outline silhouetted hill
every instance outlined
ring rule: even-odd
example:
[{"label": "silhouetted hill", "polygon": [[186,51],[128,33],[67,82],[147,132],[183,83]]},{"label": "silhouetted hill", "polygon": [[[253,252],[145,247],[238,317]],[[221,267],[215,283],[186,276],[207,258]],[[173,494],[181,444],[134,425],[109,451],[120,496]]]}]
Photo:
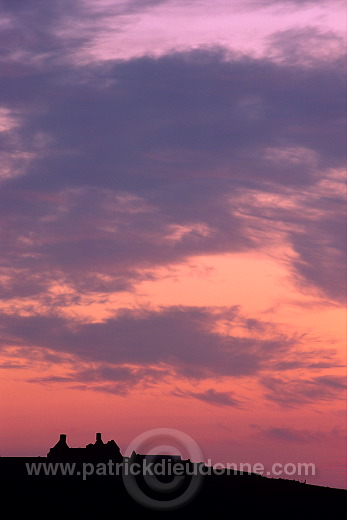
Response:
[{"label": "silhouetted hill", "polygon": [[[28,476],[24,463],[43,462],[48,459],[42,458],[0,458],[1,501],[3,509],[9,506],[13,516],[35,513],[36,517],[50,517],[53,513],[68,518],[95,518],[101,515],[120,517],[131,514],[154,518],[162,518],[164,514],[169,518],[194,518],[198,515],[225,518],[235,517],[242,518],[256,518],[279,519],[283,518],[306,519],[344,519],[346,515],[346,491],[342,490],[304,484],[294,481],[268,478],[255,475],[208,475],[202,478],[201,488],[191,502],[174,511],[159,511],[148,509],[137,503],[126,490],[121,476],[92,476],[84,481],[78,476]],[[167,497],[157,493],[148,493],[159,501],[165,501]]]},{"label": "silhouetted hill", "polygon": [[[8,510],[14,518],[33,514],[37,518],[59,517],[69,519],[93,519],[102,517],[113,518],[124,518],[130,516],[137,518],[170,518],[191,519],[199,517],[261,519],[346,519],[347,492],[344,490],[306,484],[293,480],[273,479],[249,473],[214,474],[204,463],[194,464],[189,461],[182,461],[179,457],[157,455],[150,457],[133,453],[130,458],[122,457],[118,447],[114,442],[104,444],[99,433],[96,442],[85,449],[68,449],[63,435],[48,457],[0,457],[0,485],[2,511]],[[155,476],[144,475],[144,468],[151,463],[159,463],[163,471]],[[184,469],[179,476],[173,476],[173,468],[177,469],[184,462]],[[182,506],[172,510],[166,510],[168,504]],[[130,468],[138,468],[136,476],[131,474]],[[117,463],[123,468],[117,475]]]}]

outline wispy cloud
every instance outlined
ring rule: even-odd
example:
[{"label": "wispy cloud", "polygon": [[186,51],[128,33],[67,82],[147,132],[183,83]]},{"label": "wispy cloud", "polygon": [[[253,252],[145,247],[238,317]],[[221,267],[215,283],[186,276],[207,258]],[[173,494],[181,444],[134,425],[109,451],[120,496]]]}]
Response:
[{"label": "wispy cloud", "polygon": [[319,376],[308,379],[300,378],[292,378],[292,379],[273,377],[264,377],[261,382],[264,386],[266,390],[266,398],[275,402],[281,406],[288,407],[295,407],[321,400],[326,401],[339,399],[343,400],[345,396],[346,382],[344,376],[333,375],[325,376]]},{"label": "wispy cloud", "polygon": [[274,426],[266,428],[256,425],[252,425],[256,430],[266,436],[281,443],[306,444],[310,444],[326,442],[332,435],[335,438],[344,438],[344,431],[337,427],[324,430],[304,429],[300,429],[288,427],[282,427]]},{"label": "wispy cloud", "polygon": [[181,391],[183,390],[174,391],[173,394],[180,397],[187,398],[191,397],[202,401],[215,406],[229,406],[238,408],[242,405],[241,401],[235,397],[233,393],[229,392],[221,392],[212,388],[201,392],[185,391],[187,392]]},{"label": "wispy cloud", "polygon": [[[158,310],[122,310],[118,315],[103,322],[93,323],[56,316],[26,316],[7,315],[1,322],[1,337],[3,344],[7,345],[7,354],[23,358],[41,351],[49,371],[49,356],[53,355],[53,363],[61,365],[65,375],[43,375],[33,380],[42,383],[62,382],[83,385],[87,388],[111,392],[113,388],[129,391],[137,385],[153,386],[164,381],[170,385],[176,379],[197,384],[220,379],[228,385],[239,378],[248,377],[261,382],[267,390],[266,397],[284,406],[296,406],[315,401],[338,398],[341,394],[342,380],[336,375],[326,376],[324,372],[310,380],[286,379],[285,373],[313,366],[316,371],[336,366],[338,359],[333,350],[329,354],[324,350],[310,349],[300,343],[300,338],[287,336],[270,324],[262,323],[249,327],[249,319],[242,315],[237,308],[225,309],[182,307],[165,307]],[[177,395],[191,397],[216,404],[230,406],[241,406],[243,400],[228,391],[211,389],[205,390],[179,390]],[[229,334],[216,332],[216,325],[221,320],[229,323]],[[316,359],[325,358],[324,368],[317,365]],[[276,377],[279,372],[284,373],[283,378]],[[239,336],[239,330],[243,329],[243,335]]]}]

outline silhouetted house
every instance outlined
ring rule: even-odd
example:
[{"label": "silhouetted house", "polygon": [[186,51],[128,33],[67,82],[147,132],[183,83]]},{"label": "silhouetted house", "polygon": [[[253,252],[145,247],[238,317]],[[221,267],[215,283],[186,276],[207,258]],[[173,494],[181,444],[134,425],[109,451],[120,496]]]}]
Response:
[{"label": "silhouetted house", "polygon": [[95,444],[89,444],[84,448],[72,448],[68,446],[65,434],[61,434],[59,440],[55,446],[50,449],[47,458],[54,461],[61,462],[91,462],[89,463],[107,462],[111,460],[115,463],[124,463],[129,466],[136,463],[142,468],[146,460],[147,463],[160,464],[163,471],[171,471],[175,464],[185,462],[188,467],[192,468],[191,460],[183,461],[179,455],[167,455],[153,454],[147,455],[139,454],[133,451],[130,457],[123,457],[118,446],[113,439],[104,444],[100,433],[97,433]]},{"label": "silhouetted house", "polygon": [[114,440],[111,440],[106,443],[104,443],[101,437],[101,433],[96,433],[96,440],[94,444],[89,444],[84,448],[70,448],[67,443],[65,434],[61,434],[58,442],[55,446],[51,448],[47,456],[50,459],[62,461],[62,460],[75,461],[105,461],[112,460],[116,462],[121,462],[123,459],[119,447]]},{"label": "silhouetted house", "polygon": [[65,434],[61,434],[58,443],[52,448],[50,450],[47,456],[47,457],[52,458],[61,458],[61,457],[65,458],[70,452],[71,454],[70,449],[66,441],[66,436]]}]

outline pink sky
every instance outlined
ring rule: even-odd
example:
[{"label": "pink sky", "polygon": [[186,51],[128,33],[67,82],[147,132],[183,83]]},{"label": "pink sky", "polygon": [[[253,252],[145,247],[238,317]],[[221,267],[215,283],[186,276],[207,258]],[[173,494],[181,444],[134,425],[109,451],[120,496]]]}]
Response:
[{"label": "pink sky", "polygon": [[313,484],[346,487],[343,467],[345,454],[345,259],[345,155],[343,114],[345,79],[341,73],[345,9],[342,2],[268,1],[172,1],[110,2],[52,2],[41,10],[13,4],[4,9],[1,27],[5,44],[1,66],[5,88],[0,100],[1,165],[0,170],[0,228],[2,249],[0,269],[1,347],[0,455],[45,455],[61,433],[67,433],[70,446],[86,445],[100,430],[106,439],[114,438],[123,451],[134,437],[152,428],[176,428],[190,435],[213,462],[261,462],[267,467],[276,462],[315,462],[318,474],[306,479]]}]

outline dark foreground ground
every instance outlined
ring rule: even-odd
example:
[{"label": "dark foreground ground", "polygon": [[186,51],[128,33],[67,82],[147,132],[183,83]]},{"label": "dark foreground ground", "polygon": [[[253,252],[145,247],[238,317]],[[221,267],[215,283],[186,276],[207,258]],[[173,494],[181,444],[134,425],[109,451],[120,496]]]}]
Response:
[{"label": "dark foreground ground", "polygon": [[[124,482],[122,476],[90,476],[84,480],[79,476],[28,476],[24,462],[40,461],[45,462],[46,458],[0,458],[0,495],[2,511],[7,511],[7,517],[19,518],[33,514],[37,518],[91,519],[102,518],[177,518],[182,520],[200,518],[276,519],[346,519],[347,492],[343,490],[310,485],[291,480],[265,478],[258,475],[209,475],[202,477],[184,477],[176,490],[165,492],[160,488],[161,482],[156,479],[153,485],[149,482],[149,486],[139,477]],[[171,510],[165,510],[171,500],[182,501],[181,507]],[[138,503],[136,496],[140,501],[149,499],[151,503],[149,508]]]}]

